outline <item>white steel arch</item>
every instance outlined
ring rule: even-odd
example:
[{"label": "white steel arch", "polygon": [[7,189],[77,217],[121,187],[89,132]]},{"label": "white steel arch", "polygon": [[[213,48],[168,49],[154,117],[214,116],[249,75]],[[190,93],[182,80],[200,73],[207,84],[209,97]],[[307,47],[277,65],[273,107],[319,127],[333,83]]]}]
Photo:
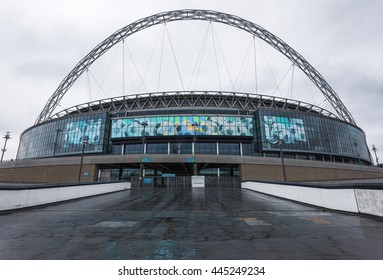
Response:
[{"label": "white steel arch", "polygon": [[201,20],[222,23],[245,31],[263,40],[288,58],[291,62],[302,70],[306,75],[319,89],[336,112],[341,119],[352,124],[356,124],[351,114],[340,99],[336,93],[317,70],[297,52],[281,39],[260,26],[242,18],[229,14],[208,10],[199,10],[185,9],[183,10],[170,11],[160,13],[140,19],[118,30],[106,39],[100,43],[78,63],[62,81],[47,102],[37,119],[35,124],[43,122],[49,119],[55,109],[65,94],[86,69],[113,46],[129,36],[137,32],[152,26],[173,21],[190,20]]}]

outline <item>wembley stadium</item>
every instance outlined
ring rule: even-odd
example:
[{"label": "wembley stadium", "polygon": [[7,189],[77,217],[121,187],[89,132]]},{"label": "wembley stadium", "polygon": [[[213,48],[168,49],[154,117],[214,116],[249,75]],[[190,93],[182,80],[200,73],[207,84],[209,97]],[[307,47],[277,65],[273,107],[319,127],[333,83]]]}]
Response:
[{"label": "wembley stadium", "polygon": [[[16,182],[90,182],[112,180],[130,180],[142,186],[168,186],[172,184],[189,184],[191,176],[197,175],[207,177],[206,185],[210,185],[208,178],[215,178],[210,184],[230,185],[235,186],[246,180],[287,181],[317,181],[382,177],[381,170],[373,167],[364,131],[357,124],[338,96],[318,72],[300,55],[279,38],[259,26],[238,17],[213,11],[181,10],[157,14],[137,21],[119,30],[101,43],[84,58],[76,66],[61,83],[43,109],[35,124],[22,133],[16,160],[0,165],[0,181]],[[169,91],[142,93],[98,100],[76,105],[58,112],[54,111],[65,93],[82,73],[99,57],[113,45],[134,33],[153,25],[178,20],[201,20],[218,22],[242,29],[260,38],[282,53],[306,74],[309,79],[315,84],[333,107],[333,112],[315,105],[292,99],[261,94],[230,91]]]}]

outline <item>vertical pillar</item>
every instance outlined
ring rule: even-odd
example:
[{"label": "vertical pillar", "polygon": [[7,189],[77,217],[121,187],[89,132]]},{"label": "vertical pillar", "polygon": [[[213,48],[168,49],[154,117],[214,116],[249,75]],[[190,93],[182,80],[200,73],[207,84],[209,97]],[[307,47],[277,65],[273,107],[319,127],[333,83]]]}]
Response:
[{"label": "vertical pillar", "polygon": [[249,179],[253,179],[256,177],[254,176],[253,176],[250,178],[247,177],[246,169],[246,165],[245,164],[241,164],[239,167],[239,176],[241,181],[244,181]]},{"label": "vertical pillar", "polygon": [[139,176],[140,182],[139,181],[140,187],[143,187],[143,183],[144,171],[144,164],[142,163],[140,163],[140,171],[139,175],[140,174]]},{"label": "vertical pillar", "polygon": [[197,163],[193,163],[193,174],[194,176],[198,175]]},{"label": "vertical pillar", "polygon": [[118,179],[116,180],[120,181],[122,178],[123,172],[123,168],[121,167],[119,168]]},{"label": "vertical pillar", "polygon": [[102,173],[101,168],[99,168],[98,171],[98,176],[96,181],[99,182],[101,178],[101,171]]},{"label": "vertical pillar", "polygon": [[238,143],[240,144],[240,156],[243,156],[243,151],[242,142]]},{"label": "vertical pillar", "polygon": [[282,146],[282,142],[280,142],[280,153],[282,168],[284,181],[286,182],[287,181],[286,176],[286,172],[284,160],[283,150]]}]

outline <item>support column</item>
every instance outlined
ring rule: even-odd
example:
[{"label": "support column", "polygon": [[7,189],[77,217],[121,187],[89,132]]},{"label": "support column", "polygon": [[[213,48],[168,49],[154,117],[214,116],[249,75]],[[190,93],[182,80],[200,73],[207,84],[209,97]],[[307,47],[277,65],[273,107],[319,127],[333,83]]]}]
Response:
[{"label": "support column", "polygon": [[243,164],[242,163],[239,167],[239,176],[241,181],[244,181],[248,179],[254,179],[252,178],[247,178],[246,169],[245,165]]},{"label": "support column", "polygon": [[140,187],[143,187],[143,183],[144,171],[144,164],[142,163],[140,163],[140,171],[139,175],[140,183],[139,181]]},{"label": "support column", "polygon": [[194,176],[198,175],[197,163],[193,163],[193,174]]},{"label": "support column", "polygon": [[283,150],[282,146],[282,142],[279,143],[280,147],[280,152],[281,162],[282,166],[283,178],[285,182],[287,181],[286,176],[286,172],[284,160]]}]

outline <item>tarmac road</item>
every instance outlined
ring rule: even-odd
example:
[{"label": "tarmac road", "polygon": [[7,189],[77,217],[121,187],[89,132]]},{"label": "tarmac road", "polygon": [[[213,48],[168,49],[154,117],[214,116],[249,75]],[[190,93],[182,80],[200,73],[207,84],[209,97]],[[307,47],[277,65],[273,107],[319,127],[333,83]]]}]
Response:
[{"label": "tarmac road", "polygon": [[0,259],[150,259],[332,259],[383,259],[383,220],[351,214],[329,211],[263,195],[246,189],[211,189],[195,188],[193,189],[136,189],[47,206],[9,212],[0,213]]}]

